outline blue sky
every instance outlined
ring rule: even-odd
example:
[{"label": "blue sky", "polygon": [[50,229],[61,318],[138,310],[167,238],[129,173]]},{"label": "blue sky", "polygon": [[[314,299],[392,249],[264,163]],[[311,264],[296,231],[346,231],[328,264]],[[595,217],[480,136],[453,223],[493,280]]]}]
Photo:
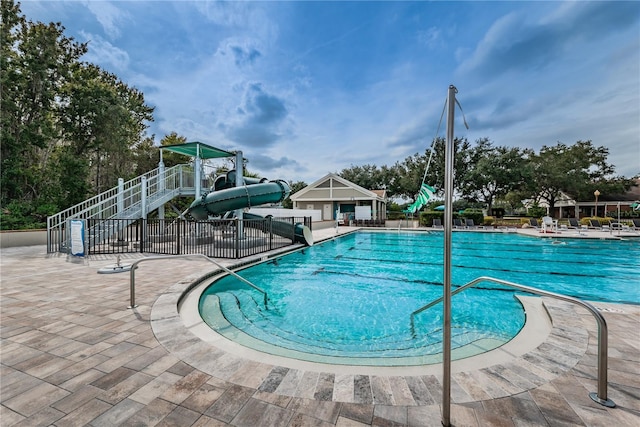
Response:
[{"label": "blue sky", "polygon": [[[173,130],[188,139],[231,150],[243,150],[250,170],[268,178],[310,182],[354,164],[390,165],[429,147],[436,132],[449,85],[454,84],[470,129],[465,129],[458,113],[455,133],[472,141],[485,136],[498,145],[532,148],[591,139],[596,146],[607,146],[617,174],[629,177],[640,173],[640,2],[293,2],[135,1],[23,1],[21,9],[30,20],[63,23],[66,35],[90,44],[85,58],[144,92],[146,102],[156,108],[149,131],[158,141]],[[444,122],[438,136],[445,136]]]}]

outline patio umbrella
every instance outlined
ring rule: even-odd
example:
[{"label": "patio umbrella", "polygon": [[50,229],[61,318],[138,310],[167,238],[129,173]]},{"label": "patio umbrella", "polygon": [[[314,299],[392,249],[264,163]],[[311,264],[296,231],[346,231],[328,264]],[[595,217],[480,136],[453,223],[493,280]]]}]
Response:
[{"label": "patio umbrella", "polygon": [[445,206],[443,205],[441,205],[436,207],[433,209],[439,211],[443,211],[445,210]]}]

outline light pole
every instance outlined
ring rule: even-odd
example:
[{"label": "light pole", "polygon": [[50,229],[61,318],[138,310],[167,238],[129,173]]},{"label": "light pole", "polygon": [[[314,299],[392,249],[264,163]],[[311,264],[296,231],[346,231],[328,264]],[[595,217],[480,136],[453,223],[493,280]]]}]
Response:
[{"label": "light pole", "polygon": [[596,189],[593,194],[594,194],[595,198],[595,212],[594,217],[598,217],[597,213],[598,197],[600,194],[599,190]]}]

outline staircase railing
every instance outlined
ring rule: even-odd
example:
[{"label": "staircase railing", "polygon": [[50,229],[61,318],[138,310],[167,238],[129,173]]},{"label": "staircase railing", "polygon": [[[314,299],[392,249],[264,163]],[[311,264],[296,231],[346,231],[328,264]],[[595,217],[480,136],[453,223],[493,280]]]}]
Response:
[{"label": "staircase railing", "polygon": [[[147,173],[126,182],[121,181],[117,186],[47,218],[47,252],[67,251],[69,237],[66,234],[68,219],[100,219],[119,218],[135,220],[143,217],[143,204],[146,211],[150,212],[179,195],[193,195],[195,189],[193,168],[189,165],[179,165],[165,169],[157,168]],[[88,230],[89,233],[99,233],[98,239],[112,235],[120,230]]]}]

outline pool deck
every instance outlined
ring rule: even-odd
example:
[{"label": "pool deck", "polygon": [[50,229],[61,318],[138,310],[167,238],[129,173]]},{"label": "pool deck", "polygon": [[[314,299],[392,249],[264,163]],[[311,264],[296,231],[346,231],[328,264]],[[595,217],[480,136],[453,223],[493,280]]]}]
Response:
[{"label": "pool deck", "polygon": [[[44,245],[3,249],[0,258],[0,338],[0,425],[111,426],[119,425],[200,426],[441,426],[441,365],[428,365],[423,372],[368,371],[365,367],[352,372],[308,367],[242,357],[196,337],[188,330],[191,325],[178,321],[175,301],[193,281],[214,269],[205,259],[178,259],[141,263],[136,273],[136,309],[129,309],[129,274],[96,274],[99,269],[115,263],[115,256],[95,256],[77,260],[61,254],[46,254]],[[556,301],[543,299],[553,323],[549,333],[543,332],[540,344],[519,354],[488,353],[484,359],[465,359],[453,363],[451,421],[455,426],[640,426],[640,305],[594,303],[609,325],[608,397],[618,405],[612,409],[597,404],[588,395],[596,390],[597,329],[593,317],[585,310]],[[336,236],[335,228],[314,231],[315,240]],[[607,238],[611,233],[589,230],[586,238]],[[131,263],[142,256],[131,254],[121,256],[123,263]],[[519,230],[524,234],[540,237],[537,230]],[[339,227],[340,234],[352,230],[348,227]],[[238,261],[219,260],[227,266]]]}]

